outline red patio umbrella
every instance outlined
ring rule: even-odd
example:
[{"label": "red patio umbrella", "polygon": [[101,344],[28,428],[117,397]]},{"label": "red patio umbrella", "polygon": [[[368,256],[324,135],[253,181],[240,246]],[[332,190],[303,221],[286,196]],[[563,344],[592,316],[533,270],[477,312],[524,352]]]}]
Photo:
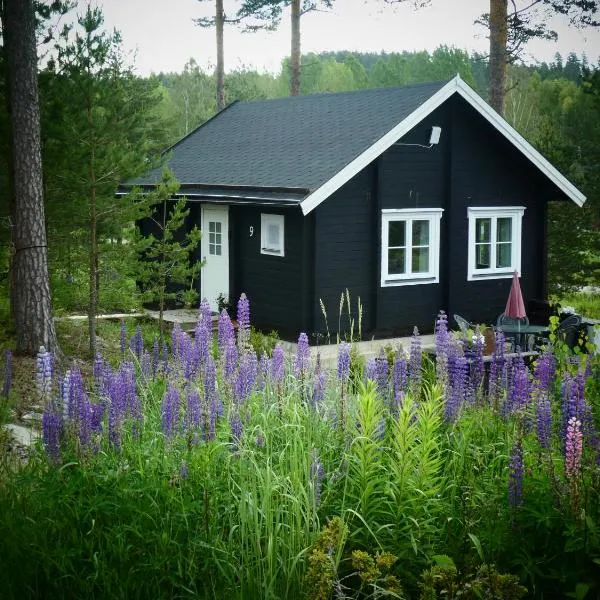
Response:
[{"label": "red patio umbrella", "polygon": [[510,291],[504,313],[506,316],[517,319],[522,319],[526,317],[526,313],[517,271],[515,271],[513,277]]}]

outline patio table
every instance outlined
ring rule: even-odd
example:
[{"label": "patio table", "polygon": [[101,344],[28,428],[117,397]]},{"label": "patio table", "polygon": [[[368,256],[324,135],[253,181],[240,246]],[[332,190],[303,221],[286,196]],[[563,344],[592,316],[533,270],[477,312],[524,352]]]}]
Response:
[{"label": "patio table", "polygon": [[543,336],[547,337],[550,331],[548,325],[516,324],[505,324],[497,328],[505,334],[515,335],[515,344],[520,346],[523,349],[528,349],[530,348],[522,343],[527,341],[528,336],[532,335],[536,337]]}]

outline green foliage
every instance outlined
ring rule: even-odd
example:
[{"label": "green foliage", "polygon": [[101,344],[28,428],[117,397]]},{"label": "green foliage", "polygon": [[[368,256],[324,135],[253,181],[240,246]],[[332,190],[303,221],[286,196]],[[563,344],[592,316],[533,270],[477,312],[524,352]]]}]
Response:
[{"label": "green foliage", "polygon": [[163,313],[168,300],[179,300],[189,305],[196,301],[198,295],[194,285],[203,263],[193,257],[201,238],[201,233],[196,226],[187,231],[182,230],[189,211],[186,198],[172,200],[179,190],[179,183],[174,180],[170,172],[165,171],[161,182],[141,200],[135,191],[133,202],[142,202],[149,206],[152,213],[149,218],[157,235],[150,233],[146,236],[139,234],[136,247],[140,255],[139,270],[137,278],[142,288],[143,299],[147,302],[157,302],[159,307],[159,328],[163,331]]},{"label": "green foliage", "polygon": [[325,526],[313,544],[308,559],[308,569],[306,575],[306,586],[309,600],[328,600],[332,595],[338,575],[339,562],[345,546],[348,533],[348,528],[339,516],[335,516]]},{"label": "green foliage", "polygon": [[253,326],[251,326],[250,333],[250,344],[258,357],[262,356],[264,354],[271,357],[274,349],[279,339],[279,335],[277,331],[273,330],[267,333],[264,333],[258,330]]},{"label": "green foliage", "polygon": [[456,568],[453,561],[448,557],[441,557],[443,560],[423,573],[421,587],[421,600],[435,600],[441,598],[452,600],[462,598],[472,600],[487,598],[493,598],[499,600],[518,600],[525,597],[529,590],[519,584],[518,578],[512,575],[499,573],[493,565],[483,564],[477,569],[476,573],[467,577],[461,577]]}]

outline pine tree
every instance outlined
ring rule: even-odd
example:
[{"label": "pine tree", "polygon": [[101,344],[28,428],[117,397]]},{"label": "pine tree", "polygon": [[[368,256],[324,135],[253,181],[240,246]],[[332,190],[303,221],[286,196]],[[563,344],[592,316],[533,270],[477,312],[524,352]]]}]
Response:
[{"label": "pine tree", "polygon": [[52,313],[48,268],[45,223],[37,69],[37,57],[34,8],[32,0],[4,1],[2,18],[8,73],[12,130],[12,152],[14,201],[12,239],[13,246],[11,299],[16,331],[16,348],[18,352],[30,355],[37,353],[41,345],[51,350],[57,345]]}]

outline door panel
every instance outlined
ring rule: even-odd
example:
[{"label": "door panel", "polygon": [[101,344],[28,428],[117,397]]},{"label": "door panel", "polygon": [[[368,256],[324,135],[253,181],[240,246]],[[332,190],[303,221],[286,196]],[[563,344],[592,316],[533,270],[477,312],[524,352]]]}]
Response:
[{"label": "door panel", "polygon": [[207,206],[202,208],[202,238],[201,243],[203,259],[205,263],[201,271],[201,297],[208,300],[212,309],[216,311],[218,307],[218,296],[223,295],[228,301],[229,291],[229,231],[228,206],[222,207]]}]

